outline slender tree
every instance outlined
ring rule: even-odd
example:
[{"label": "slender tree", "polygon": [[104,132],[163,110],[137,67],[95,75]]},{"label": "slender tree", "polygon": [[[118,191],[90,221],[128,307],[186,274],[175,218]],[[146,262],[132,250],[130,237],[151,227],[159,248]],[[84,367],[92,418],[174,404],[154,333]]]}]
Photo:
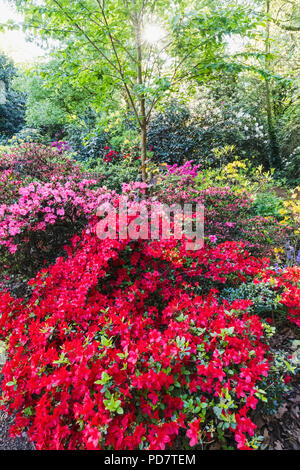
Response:
[{"label": "slender tree", "polygon": [[[269,163],[271,168],[280,168],[280,151],[276,133],[274,113],[272,96],[272,92],[270,82],[271,78],[271,61],[270,57],[271,49],[270,45],[271,41],[270,34],[270,21],[268,20],[266,24],[265,49],[265,67],[266,71],[270,73],[270,75],[265,76],[264,82],[265,82],[266,111],[267,113],[267,123],[269,139]],[[271,0],[265,0],[266,15],[269,19],[270,16],[270,8]]]},{"label": "slender tree", "polygon": [[140,129],[141,141],[142,172],[143,180],[146,180],[147,141],[147,127],[153,109],[184,81],[194,79],[206,79],[218,69],[232,65],[225,51],[225,39],[232,33],[246,34],[256,23],[256,18],[240,6],[231,6],[212,0],[175,0],[171,1],[159,0],[15,0],[16,5],[25,15],[25,27],[40,36],[58,39],[64,47],[58,53],[66,58],[66,65],[56,72],[62,76],[70,65],[69,59],[72,54],[80,54],[82,58],[82,70],[78,69],[82,84],[89,81],[96,72],[101,79],[100,92],[102,101],[107,101],[112,90],[122,88]]}]

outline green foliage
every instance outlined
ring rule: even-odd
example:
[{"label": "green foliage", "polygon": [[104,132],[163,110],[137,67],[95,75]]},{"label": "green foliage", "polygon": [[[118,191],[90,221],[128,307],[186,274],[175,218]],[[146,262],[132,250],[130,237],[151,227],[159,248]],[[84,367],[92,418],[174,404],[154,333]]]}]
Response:
[{"label": "green foliage", "polygon": [[250,299],[253,303],[251,309],[254,313],[263,317],[269,317],[273,315],[278,319],[286,318],[286,308],[280,302],[280,297],[271,284],[259,283],[249,282],[251,283],[244,283],[236,288],[225,288],[222,292],[222,297],[230,302],[239,299]]},{"label": "green foliage", "polygon": [[280,220],[282,218],[279,211],[284,208],[283,201],[274,194],[276,193],[257,193],[256,197],[253,205],[254,213],[265,217],[272,216]]},{"label": "green foliage", "polygon": [[139,130],[133,113],[126,111],[117,111],[106,114],[102,114],[98,121],[98,125],[103,129],[107,136],[110,147],[116,151],[124,155],[129,153],[137,157],[140,156],[139,147]]},{"label": "green foliage", "polygon": [[[77,117],[77,115],[84,112],[88,104],[89,93],[81,87],[69,75],[68,79],[59,79],[56,74],[61,68],[65,60],[61,57],[35,67],[34,70],[29,70],[20,77],[16,82],[16,86],[27,95],[26,118],[27,127],[40,129],[44,134],[48,135],[48,139],[52,138],[56,132],[61,130],[67,122],[74,121]],[[45,78],[46,77],[55,77],[55,82]]]},{"label": "green foliage", "polygon": [[[59,96],[70,115],[70,94],[69,87],[74,87],[84,94],[86,90],[90,95],[90,102],[99,109],[109,109],[112,101],[120,103],[123,109],[131,109],[141,133],[141,142],[143,169],[146,157],[146,127],[149,122],[152,112],[159,104],[167,101],[173,93],[177,92],[181,83],[190,80],[196,83],[203,82],[224,70],[240,70],[243,66],[242,61],[229,56],[225,51],[226,38],[232,34],[248,34],[258,23],[258,15],[246,6],[238,5],[231,5],[209,0],[196,0],[191,3],[184,0],[172,2],[152,0],[146,2],[142,0],[124,2],[120,0],[78,2],[66,0],[53,3],[49,0],[40,1],[34,0],[27,1],[17,0],[16,4],[20,11],[25,14],[25,24],[32,31],[46,38],[50,37],[60,41],[63,47],[57,51],[58,61],[54,66],[44,70],[49,86],[59,92]],[[160,41],[156,42],[154,37],[147,40],[143,35],[143,29],[150,17],[158,21],[164,32]],[[60,123],[62,117],[58,108],[52,109],[52,102],[46,100],[45,105],[46,114],[45,121],[54,114],[56,123]],[[34,105],[29,119],[36,121]],[[64,93],[67,87],[66,100]]]},{"label": "green foliage", "polygon": [[76,153],[76,158],[80,161],[84,161],[90,159],[94,159],[96,160],[104,157],[105,153],[105,148],[108,144],[108,137],[104,130],[105,129],[97,129],[95,122],[96,116],[90,116],[87,112],[84,117],[78,122],[68,124],[65,126],[66,134],[65,138],[70,146]]},{"label": "green foliage", "polygon": [[154,159],[161,163],[176,164],[181,164],[188,159],[200,160],[203,149],[201,135],[201,129],[197,124],[195,117],[187,107],[173,101],[165,110],[154,116],[149,125],[148,134],[148,140],[150,148],[153,148]]},{"label": "green foliage", "polygon": [[[158,162],[176,163],[180,164],[186,160],[192,159],[196,162],[201,163],[205,166],[218,166],[231,161],[236,154],[243,158],[252,157],[254,162],[266,164],[267,140],[262,120],[257,115],[241,109],[241,105],[230,101],[226,103],[222,100],[217,100],[210,96],[211,87],[200,88],[198,95],[194,97],[189,107],[178,102],[173,102],[161,112],[154,116],[149,125],[148,135],[149,145],[153,145],[154,157]],[[234,147],[236,153],[228,152],[223,153],[222,159],[216,150],[225,147]]]},{"label": "green foliage", "polygon": [[282,168],[281,175],[290,185],[295,186],[299,185],[300,177],[300,92],[294,91],[294,96],[291,97],[292,105],[287,108],[279,123],[278,130],[279,138],[281,142],[282,154]]},{"label": "green foliage", "polygon": [[290,155],[283,159],[282,172],[281,170],[280,175],[284,180],[285,182],[293,187],[299,185],[300,177],[300,146],[293,151]]},{"label": "green foliage", "polygon": [[[275,414],[279,408],[285,401],[285,397],[291,390],[290,384],[285,382],[284,378],[295,374],[297,368],[291,359],[287,357],[287,353],[282,350],[274,350],[270,351],[273,353],[273,362],[267,377],[262,379],[260,386],[260,390],[257,392],[260,399],[256,412],[257,416],[268,414]],[[263,391],[266,390],[267,394]]]},{"label": "green foliage", "polygon": [[81,119],[75,121],[64,126],[64,132],[61,137],[68,142],[71,147],[77,154],[76,158],[81,161],[91,159],[102,160],[107,153],[107,146],[123,155],[129,154],[136,157],[140,155],[138,138],[138,130],[132,113],[121,113],[118,111],[107,113],[100,113],[91,109],[87,109]]},{"label": "green foliage", "polygon": [[83,162],[83,168],[90,173],[98,176],[103,184],[108,188],[117,191],[121,191],[123,183],[129,183],[132,181],[137,181],[141,178],[140,171],[140,160],[134,160],[129,157],[119,160],[113,163],[107,162],[109,163],[103,162],[103,158],[87,160]]},{"label": "green foliage", "polygon": [[13,87],[13,81],[17,74],[17,71],[12,61],[4,55],[0,53],[0,81],[2,85],[2,90],[0,104],[0,140],[4,141],[18,131],[22,126],[24,122],[24,114],[25,98],[24,94],[16,91]]}]

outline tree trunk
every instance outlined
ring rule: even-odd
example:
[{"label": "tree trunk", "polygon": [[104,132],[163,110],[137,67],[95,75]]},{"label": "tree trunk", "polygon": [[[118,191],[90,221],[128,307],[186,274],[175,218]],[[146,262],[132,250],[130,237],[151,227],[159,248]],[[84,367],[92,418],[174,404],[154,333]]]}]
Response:
[{"label": "tree trunk", "polygon": [[[269,164],[270,168],[275,168],[279,169],[281,165],[280,152],[279,146],[276,133],[275,123],[275,119],[272,102],[272,94],[270,84],[269,77],[265,77],[265,94],[266,100],[267,122],[269,142]],[[265,51],[266,55],[265,62],[265,67],[268,72],[270,71],[270,59],[267,54],[270,54],[270,24],[269,19],[267,23],[265,46]],[[270,8],[271,0],[266,0],[266,12],[268,16],[270,13]]]},{"label": "tree trunk", "polygon": [[[147,151],[147,132],[146,109],[146,104],[144,95],[142,94],[139,99],[140,109],[140,115],[139,122],[140,126],[141,146],[141,152],[142,174],[142,180],[146,183],[147,175],[146,169]],[[137,54],[137,60],[138,58],[137,67],[137,79],[139,85],[143,86],[143,68],[142,41],[142,26],[141,22],[139,18],[137,18],[136,23],[136,32]]]},{"label": "tree trunk", "polygon": [[146,122],[145,118],[141,126],[141,153],[142,173],[142,179],[145,183],[147,179],[146,165],[147,155],[147,135]]},{"label": "tree trunk", "polygon": [[279,144],[278,142],[274,120],[272,106],[272,101],[270,85],[267,77],[265,80],[266,110],[267,108],[267,122],[269,142],[270,149],[269,152],[269,162],[270,168],[274,168],[279,169],[281,165]]}]

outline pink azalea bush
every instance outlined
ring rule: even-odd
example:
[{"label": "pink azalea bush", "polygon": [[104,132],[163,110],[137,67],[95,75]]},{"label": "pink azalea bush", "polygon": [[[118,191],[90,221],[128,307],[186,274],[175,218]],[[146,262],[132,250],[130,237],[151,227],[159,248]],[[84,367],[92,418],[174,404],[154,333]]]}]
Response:
[{"label": "pink azalea bush", "polygon": [[71,150],[70,146],[69,145],[66,141],[58,140],[60,141],[55,141],[51,143],[51,147],[52,147],[56,148],[59,152],[61,154],[65,152],[67,152]]},{"label": "pink azalea bush", "polygon": [[7,203],[12,203],[18,199],[18,190],[25,182],[21,179],[17,178],[12,168],[0,172],[0,204]]},{"label": "pink azalea bush", "polygon": [[23,182],[36,181],[47,182],[51,180],[63,180],[67,178],[71,175],[80,179],[82,171],[81,166],[67,155],[62,154],[58,148],[45,146],[45,145],[33,143],[24,143],[10,149],[8,153],[2,154],[0,158],[0,171],[9,170],[14,172],[16,178],[22,178]]},{"label": "pink azalea bush", "polygon": [[190,176],[194,178],[199,174],[201,166],[200,164],[196,165],[195,165],[193,160],[191,160],[186,162],[182,165],[175,164],[173,165],[166,165],[167,173],[167,174],[171,175],[184,176]]},{"label": "pink azalea bush", "polygon": [[75,232],[82,230],[91,215],[94,215],[99,205],[112,197],[113,193],[104,188],[93,189],[96,181],[84,179],[78,182],[71,177],[64,185],[60,181],[47,183],[33,182],[27,186],[18,188],[18,199],[13,204],[0,204],[0,253],[8,272],[12,270],[23,271],[31,271],[33,265],[41,267],[45,259],[55,259],[55,255]]}]

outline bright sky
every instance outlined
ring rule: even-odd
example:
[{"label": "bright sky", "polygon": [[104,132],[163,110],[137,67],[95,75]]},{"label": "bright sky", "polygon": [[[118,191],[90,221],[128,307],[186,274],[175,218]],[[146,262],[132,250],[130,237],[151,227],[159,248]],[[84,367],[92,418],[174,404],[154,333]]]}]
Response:
[{"label": "bright sky", "polygon": [[[0,50],[13,59],[17,64],[28,63],[35,61],[40,56],[46,53],[34,43],[26,41],[24,32],[17,30],[15,31],[7,31],[4,33],[0,33]],[[5,0],[0,0],[0,23],[4,23],[9,20],[13,20],[18,23],[22,23],[22,16],[16,12],[16,10]]]},{"label": "bright sky", "polygon": [[[4,33],[0,33],[0,50],[13,59],[15,63],[19,64],[26,63],[32,63],[41,56],[45,56],[45,51],[36,44],[32,42],[26,41],[25,34],[20,30],[13,31],[7,31]],[[4,23],[9,20],[13,20],[18,23],[22,24],[22,15],[18,14],[16,10],[12,5],[12,1],[9,4],[7,0],[0,0],[0,23]],[[234,35],[228,39],[228,51],[231,53],[239,52],[243,45],[243,41],[236,35]]]},{"label": "bright sky", "polygon": [[246,38],[242,38],[240,35],[236,34],[232,34],[227,40],[227,52],[231,54],[236,54],[242,51],[245,45],[246,45],[248,41]]}]

